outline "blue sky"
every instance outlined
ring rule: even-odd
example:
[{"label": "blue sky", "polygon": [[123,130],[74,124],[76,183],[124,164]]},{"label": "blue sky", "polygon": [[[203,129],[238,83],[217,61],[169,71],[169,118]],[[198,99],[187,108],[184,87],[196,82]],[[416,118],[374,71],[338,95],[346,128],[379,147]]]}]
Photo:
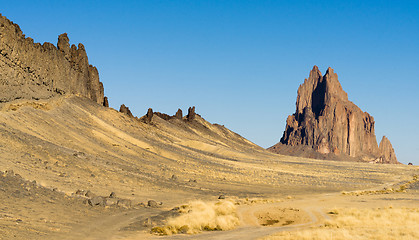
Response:
[{"label": "blue sky", "polygon": [[0,1],[0,13],[21,26],[24,33],[38,42],[56,42],[59,34],[67,31],[71,44],[81,42],[85,45],[91,64],[97,66],[111,106],[117,109],[124,102],[135,115],[142,116],[150,106],[156,111],[174,114],[178,107],[186,111],[189,106],[195,105],[198,112],[208,121],[222,124],[261,146],[268,147],[278,142],[283,132],[287,116],[295,111],[297,88],[307,77],[313,65],[318,65],[323,74],[329,66],[334,68],[344,89],[352,101],[375,118],[377,139],[386,134],[394,146],[399,162],[419,164],[418,122],[419,110],[419,1],[196,1]]}]

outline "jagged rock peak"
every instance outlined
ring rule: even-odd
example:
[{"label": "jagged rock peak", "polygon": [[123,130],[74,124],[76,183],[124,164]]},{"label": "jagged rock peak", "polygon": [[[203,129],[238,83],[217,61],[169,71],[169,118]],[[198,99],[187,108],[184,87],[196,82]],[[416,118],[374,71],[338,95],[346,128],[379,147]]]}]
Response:
[{"label": "jagged rock peak", "polygon": [[150,123],[152,120],[154,113],[152,109],[153,108],[149,108],[145,116],[145,119],[144,119],[146,123]]},{"label": "jagged rock peak", "polygon": [[398,163],[396,155],[391,143],[386,136],[383,136],[383,137],[379,145],[379,152],[381,153],[380,162],[383,163],[397,164]]},{"label": "jagged rock peak", "polygon": [[183,118],[183,114],[181,109],[178,109],[174,116],[172,116],[176,119],[182,120],[181,119]]},{"label": "jagged rock peak", "polygon": [[46,42],[41,45],[40,43],[34,43],[33,39],[25,36],[18,25],[12,22],[0,14],[0,83],[0,103],[12,101],[16,99],[47,99],[57,95],[70,94],[74,94],[88,98],[102,105],[104,101],[104,92],[103,85],[99,80],[99,74],[96,68],[89,64],[85,49],[82,44],[70,46],[67,34],[61,34],[58,38],[57,47],[50,43]]},{"label": "jagged rock peak", "polygon": [[123,113],[129,116],[130,117],[134,117],[129,108],[123,104],[120,106],[119,112]]},{"label": "jagged rock peak", "polygon": [[194,120],[196,115],[195,110],[195,106],[191,107],[188,108],[188,113],[186,117],[187,120],[190,121]]},{"label": "jagged rock peak", "polygon": [[[363,111],[348,99],[348,95],[342,88],[337,75],[332,68],[328,69],[323,77],[317,66],[314,66],[310,73],[308,78],[299,86],[296,104],[296,112],[292,115],[288,116],[286,123],[286,128],[282,137],[280,143],[290,146],[304,145],[311,147],[315,151],[322,154],[330,154],[346,156],[367,160],[374,160],[381,156],[375,136],[374,125],[374,118],[367,113]],[[281,149],[280,147],[275,148],[271,146],[270,150]]]}]

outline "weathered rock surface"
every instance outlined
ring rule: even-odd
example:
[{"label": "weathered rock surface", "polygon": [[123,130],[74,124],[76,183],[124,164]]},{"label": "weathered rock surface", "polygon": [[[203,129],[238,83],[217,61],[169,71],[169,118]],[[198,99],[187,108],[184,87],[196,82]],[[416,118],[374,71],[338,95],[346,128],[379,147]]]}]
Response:
[{"label": "weathered rock surface", "polygon": [[62,34],[58,37],[57,48],[52,44],[47,42],[41,45],[40,43],[34,43],[33,39],[25,36],[18,25],[13,23],[4,16],[0,15],[0,103],[12,101],[16,99],[47,99],[57,95],[69,94],[73,94],[86,97],[100,104],[104,104],[104,91],[102,83],[99,80],[99,74],[96,68],[89,64],[87,55],[83,44],[79,43],[77,47],[69,44],[69,39],[66,33]]},{"label": "weathered rock surface", "polygon": [[[296,112],[292,115],[288,116],[286,123],[286,128],[279,144],[283,144],[289,146],[299,146],[303,145],[308,146],[318,153],[326,155],[347,156],[368,161],[374,161],[383,155],[389,158],[391,154],[387,152],[382,154],[382,149],[378,147],[374,130],[374,118],[366,112],[364,112],[352,102],[348,100],[348,96],[339,83],[337,74],[329,67],[326,73],[323,77],[317,66],[314,66],[309,76],[299,88],[296,104]],[[276,152],[280,152],[281,146],[276,145],[268,149]],[[389,152],[387,143],[385,143],[383,149]]]}]

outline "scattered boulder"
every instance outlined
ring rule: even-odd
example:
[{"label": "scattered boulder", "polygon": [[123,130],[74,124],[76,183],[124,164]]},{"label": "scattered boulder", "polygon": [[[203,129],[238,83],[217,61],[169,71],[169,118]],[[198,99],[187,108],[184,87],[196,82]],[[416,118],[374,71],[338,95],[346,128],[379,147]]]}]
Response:
[{"label": "scattered boulder", "polygon": [[104,198],[100,196],[95,196],[95,197],[88,199],[88,204],[92,206],[98,206],[96,205],[104,206],[105,204]]},{"label": "scattered boulder", "polygon": [[104,198],[104,206],[113,206],[118,204],[118,200],[117,198],[107,197],[109,198]]},{"label": "scattered boulder", "polygon": [[226,198],[224,194],[223,194],[219,196],[218,199],[225,199]]},{"label": "scattered boulder", "polygon": [[118,206],[124,208],[131,208],[132,203],[131,200],[125,199],[119,199],[117,203]]},{"label": "scattered boulder", "polygon": [[89,190],[87,190],[85,194],[86,197],[88,198],[92,198],[96,196],[96,195]]},{"label": "scattered boulder", "polygon": [[109,198],[116,198],[116,193],[115,192],[111,192],[109,196]]},{"label": "scattered boulder", "polygon": [[75,194],[80,196],[84,196],[83,197],[86,195],[86,191],[84,190],[80,190],[80,189],[76,191]]},{"label": "scattered boulder", "polygon": [[154,200],[149,200],[147,204],[148,207],[154,208],[158,207],[158,203]]},{"label": "scattered boulder", "polygon": [[178,181],[176,180],[178,179],[177,176],[173,174],[170,179],[170,180],[174,181]]},{"label": "scattered boulder", "polygon": [[413,165],[410,161],[408,164],[409,165]]},{"label": "scattered boulder", "polygon": [[123,104],[120,106],[119,112],[123,113],[129,116],[130,117],[134,117],[129,108]]}]

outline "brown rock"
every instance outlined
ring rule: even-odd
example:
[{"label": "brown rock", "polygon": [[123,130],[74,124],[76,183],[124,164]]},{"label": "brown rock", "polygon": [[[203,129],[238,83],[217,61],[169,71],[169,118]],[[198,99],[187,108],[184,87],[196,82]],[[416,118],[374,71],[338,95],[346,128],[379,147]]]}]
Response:
[{"label": "brown rock", "polygon": [[145,119],[147,123],[150,123],[152,120],[154,113],[152,109],[153,108],[149,108],[145,116]]},{"label": "brown rock", "polygon": [[134,117],[131,112],[129,108],[123,104],[119,107],[121,108],[118,110],[122,113],[126,114],[130,117]]},{"label": "brown rock", "polygon": [[183,114],[181,109],[178,109],[174,116],[172,116],[176,119],[182,120],[181,119],[183,118]]},{"label": "brown rock", "polygon": [[47,99],[57,95],[68,94],[74,94],[88,98],[102,105],[104,100],[104,92],[102,83],[99,80],[99,75],[97,69],[89,64],[85,49],[82,44],[70,46],[67,34],[61,34],[58,38],[57,47],[50,43],[39,44],[33,42],[33,39],[24,36],[19,26],[0,14],[0,103],[12,101],[16,99]]},{"label": "brown rock", "polygon": [[189,107],[187,116],[186,117],[187,120],[190,121],[194,120],[196,115],[195,110],[195,106],[191,107]]},{"label": "brown rock", "polygon": [[381,163],[385,163],[396,164],[400,163],[397,160],[394,149],[393,149],[392,145],[388,139],[387,139],[384,135],[379,145],[379,150],[381,155],[380,160]]},{"label": "brown rock", "polygon": [[[342,88],[338,80],[338,76],[334,72],[332,68],[328,68],[326,73],[323,77],[317,66],[314,66],[309,75],[309,76],[299,88],[296,104],[296,112],[292,115],[288,116],[286,123],[286,128],[282,137],[279,143],[289,146],[298,146],[303,145],[308,146],[318,153],[325,154],[362,159],[375,159],[381,155],[378,147],[374,131],[374,118],[367,113],[363,111],[348,99],[348,95]],[[268,149],[278,152],[281,147],[276,145]]]},{"label": "brown rock", "polygon": [[165,120],[170,120],[172,117],[170,115],[163,113],[158,112],[154,112],[153,115],[156,115]]}]

